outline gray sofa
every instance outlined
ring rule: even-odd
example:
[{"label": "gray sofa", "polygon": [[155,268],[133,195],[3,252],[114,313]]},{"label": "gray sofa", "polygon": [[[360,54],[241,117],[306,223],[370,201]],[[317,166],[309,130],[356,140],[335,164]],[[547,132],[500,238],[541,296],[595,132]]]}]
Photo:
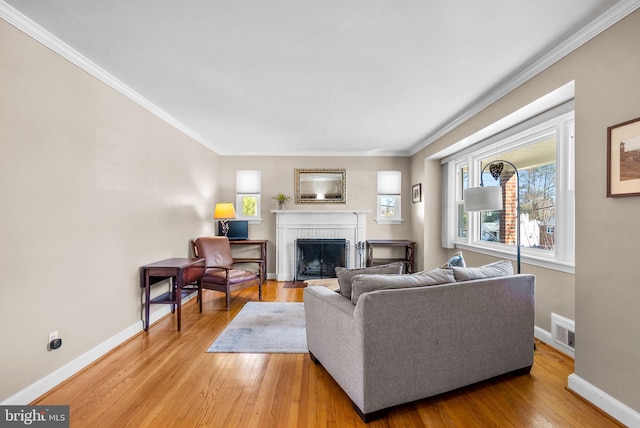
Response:
[{"label": "gray sofa", "polygon": [[[308,348],[313,361],[322,365],[348,395],[361,418],[366,421],[380,417],[390,407],[436,395],[508,373],[527,374],[533,365],[534,342],[534,301],[535,279],[533,275],[512,275],[490,278],[460,281],[465,275],[451,277],[452,282],[439,285],[421,286],[418,275],[356,275],[351,295],[356,294],[356,282],[365,287],[354,303],[341,294],[321,286],[307,287],[304,291],[304,301]],[[365,291],[372,288],[379,288],[375,291]]]}]

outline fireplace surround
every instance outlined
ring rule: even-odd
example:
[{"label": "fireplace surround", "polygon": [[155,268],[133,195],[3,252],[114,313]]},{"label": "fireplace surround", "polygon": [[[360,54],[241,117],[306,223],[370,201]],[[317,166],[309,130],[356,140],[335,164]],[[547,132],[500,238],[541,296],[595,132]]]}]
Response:
[{"label": "fireplace surround", "polygon": [[296,240],[305,239],[345,239],[348,243],[346,262],[347,268],[364,267],[364,258],[361,252],[364,247],[363,244],[366,240],[366,214],[371,211],[357,210],[271,210],[276,216],[276,280],[281,281],[294,281],[296,277]]}]

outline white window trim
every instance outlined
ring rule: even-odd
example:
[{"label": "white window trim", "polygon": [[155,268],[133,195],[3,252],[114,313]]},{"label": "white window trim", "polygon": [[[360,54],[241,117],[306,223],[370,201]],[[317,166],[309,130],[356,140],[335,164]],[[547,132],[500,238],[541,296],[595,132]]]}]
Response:
[{"label": "white window trim", "polygon": [[[556,231],[563,231],[557,235],[553,253],[539,250],[521,247],[521,259],[524,263],[575,274],[575,176],[575,166],[574,111],[558,114],[553,118],[529,127],[524,123],[525,130],[514,135],[499,134],[491,138],[493,146],[481,143],[477,149],[469,148],[456,155],[447,158],[448,169],[456,172],[448,176],[454,179],[455,192],[452,196],[454,200],[445,214],[453,226],[448,233],[454,232],[451,238],[456,248],[466,249],[492,256],[516,260],[516,249],[514,245],[482,241],[477,239],[480,222],[478,213],[468,213],[468,223],[467,238],[458,237],[458,203],[461,197],[458,193],[461,187],[458,178],[459,169],[466,165],[469,169],[469,187],[477,187],[480,183],[480,160],[507,150],[513,150],[533,143],[555,133],[556,137],[556,217]],[[537,122],[534,117],[531,122]]]},{"label": "white window trim", "polygon": [[[386,171],[377,171],[377,204],[376,213],[377,211],[375,222],[379,224],[400,224],[403,222],[402,217],[402,200],[401,196],[402,188],[402,175],[401,171],[395,170],[390,170]],[[395,199],[395,211],[394,216],[388,216],[382,215],[382,198],[391,198]]]}]

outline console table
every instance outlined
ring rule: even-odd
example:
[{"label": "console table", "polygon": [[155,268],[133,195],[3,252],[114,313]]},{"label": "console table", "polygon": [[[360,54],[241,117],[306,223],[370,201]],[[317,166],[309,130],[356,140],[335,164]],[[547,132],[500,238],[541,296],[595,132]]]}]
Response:
[{"label": "console table", "polygon": [[[180,331],[181,327],[181,302],[183,297],[197,291],[201,312],[202,308],[202,289],[199,282],[204,272],[204,260],[193,258],[171,258],[146,265],[141,267],[141,285],[144,289],[145,296],[144,303],[144,330],[148,330],[150,321],[150,304],[171,304],[172,313],[177,307],[177,330]],[[153,299],[150,298],[150,290],[151,286],[166,279],[170,279],[171,283],[169,291]],[[189,285],[195,282],[198,283],[195,285]]]},{"label": "console table", "polygon": [[[415,270],[414,256],[415,242],[407,240],[366,240],[366,266],[372,266],[384,264],[397,261],[400,261],[404,263],[406,273],[413,273]],[[404,257],[378,258],[374,257],[373,253],[375,247],[385,247],[389,248],[396,247],[400,247],[404,248]]]},{"label": "console table", "polygon": [[266,281],[267,271],[267,246],[268,240],[231,240],[230,243],[232,247],[232,251],[234,246],[255,246],[259,247],[260,251],[260,257],[244,258],[238,258],[234,257],[234,263],[252,262],[261,261],[262,271],[262,282]]}]

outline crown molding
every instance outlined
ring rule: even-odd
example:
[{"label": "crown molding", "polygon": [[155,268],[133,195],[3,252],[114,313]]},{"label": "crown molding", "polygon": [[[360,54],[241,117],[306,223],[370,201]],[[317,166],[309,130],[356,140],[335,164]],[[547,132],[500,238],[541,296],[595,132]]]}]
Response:
[{"label": "crown molding", "polygon": [[189,128],[162,109],[87,58],[55,36],[5,2],[0,0],[0,17],[16,28],[88,73],[148,111],[178,130],[216,153],[218,149],[204,138]]},{"label": "crown molding", "polygon": [[640,0],[622,0],[572,36],[536,61],[531,65],[511,78],[507,79],[494,90],[488,93],[458,116],[434,133],[417,143],[409,154],[414,155],[486,108],[501,98],[517,88],[589,41],[602,32],[633,12],[640,7]]}]

